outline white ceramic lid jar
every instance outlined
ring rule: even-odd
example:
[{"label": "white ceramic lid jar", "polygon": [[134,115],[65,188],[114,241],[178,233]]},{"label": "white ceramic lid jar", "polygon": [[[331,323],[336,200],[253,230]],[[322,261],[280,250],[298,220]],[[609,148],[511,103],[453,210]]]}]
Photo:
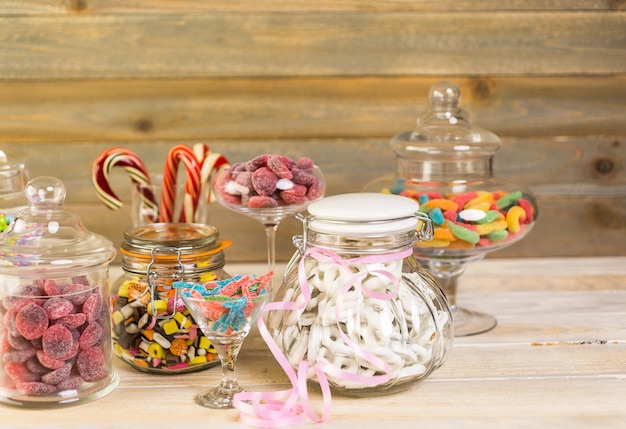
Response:
[{"label": "white ceramic lid jar", "polygon": [[[444,362],[453,340],[451,313],[444,295],[434,280],[414,259],[412,250],[415,241],[431,238],[432,230],[429,218],[418,213],[419,205],[413,200],[394,195],[375,193],[355,193],[328,197],[310,205],[307,214],[299,217],[304,223],[304,234],[293,238],[297,249],[288,267],[282,284],[276,291],[273,301],[298,303],[298,310],[270,312],[267,319],[270,333],[295,370],[301,361],[307,360],[310,368],[317,366],[324,371],[332,392],[350,396],[369,396],[386,394],[402,390],[427,376]],[[320,383],[313,370],[307,375],[310,383]]]}]

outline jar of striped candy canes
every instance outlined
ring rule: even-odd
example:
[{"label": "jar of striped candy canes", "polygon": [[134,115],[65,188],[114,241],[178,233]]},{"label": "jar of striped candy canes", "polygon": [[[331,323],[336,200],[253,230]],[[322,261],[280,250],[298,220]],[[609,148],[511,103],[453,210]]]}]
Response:
[{"label": "jar of striped candy canes", "polygon": [[204,336],[172,284],[179,281],[200,283],[232,277],[224,270],[225,260],[224,249],[230,245],[231,241],[222,241],[216,228],[210,225],[187,223],[155,223],[126,230],[121,248],[123,275],[116,279],[111,288],[112,343],[115,355],[135,369],[148,373],[171,374],[192,372],[219,365],[219,360],[210,341]]},{"label": "jar of striped candy canes", "polygon": [[307,371],[308,382],[323,388],[326,383],[334,393],[360,397],[387,394],[406,389],[442,365],[452,345],[453,329],[450,310],[445,297],[435,281],[413,258],[414,242],[431,238],[432,228],[429,218],[418,214],[418,204],[408,198],[378,193],[355,193],[328,197],[310,205],[307,214],[298,216],[304,225],[304,235],[293,237],[297,250],[287,268],[282,285],[275,291],[274,308],[281,308],[268,312],[267,323],[270,334],[283,354],[284,359],[294,370]]}]

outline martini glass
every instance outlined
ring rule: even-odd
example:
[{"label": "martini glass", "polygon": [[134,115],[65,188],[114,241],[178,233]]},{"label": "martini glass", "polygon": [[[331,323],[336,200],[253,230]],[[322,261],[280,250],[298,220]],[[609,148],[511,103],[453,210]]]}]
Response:
[{"label": "martini glass", "polygon": [[309,172],[315,179],[315,192],[308,191],[304,198],[289,199],[291,204],[280,197],[282,191],[278,189],[272,197],[276,203],[276,207],[250,207],[246,202],[254,191],[250,189],[249,194],[241,194],[242,187],[231,186],[237,174],[237,165],[222,167],[216,174],[213,187],[213,191],[218,203],[231,210],[249,216],[258,220],[263,224],[266,234],[268,267],[271,272],[275,272],[275,249],[276,233],[279,225],[282,220],[306,209],[310,203],[323,198],[325,191],[325,180],[320,167],[314,166]]},{"label": "martini glass", "polygon": [[266,290],[261,294],[251,298],[243,296],[206,296],[188,295],[182,292],[181,297],[197,324],[216,350],[221,362],[222,370],[222,379],[218,386],[206,389],[198,393],[195,398],[196,403],[204,407],[217,409],[232,408],[234,395],[245,390],[239,385],[236,375],[236,367],[238,355],[244,340],[258,317],[264,304],[270,295],[270,291]]}]

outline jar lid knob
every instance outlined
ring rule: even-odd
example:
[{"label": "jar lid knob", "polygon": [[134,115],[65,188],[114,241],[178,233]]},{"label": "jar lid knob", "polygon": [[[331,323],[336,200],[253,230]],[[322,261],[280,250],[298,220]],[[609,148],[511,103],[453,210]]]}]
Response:
[{"label": "jar lid knob", "polygon": [[454,111],[458,110],[459,106],[461,93],[459,87],[454,83],[447,81],[440,81],[431,86],[429,96],[429,101],[433,110],[438,111]]},{"label": "jar lid knob", "polygon": [[29,181],[25,190],[29,205],[44,208],[62,206],[66,196],[66,190],[62,181],[54,177],[48,176],[40,176]]}]

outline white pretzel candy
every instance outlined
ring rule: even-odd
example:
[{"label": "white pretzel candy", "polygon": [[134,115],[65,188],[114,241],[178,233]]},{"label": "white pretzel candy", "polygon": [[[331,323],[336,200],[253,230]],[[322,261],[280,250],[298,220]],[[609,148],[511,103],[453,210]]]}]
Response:
[{"label": "white pretzel candy", "polygon": [[[350,264],[348,268],[333,262],[322,262],[309,257],[304,264],[308,282],[311,289],[311,297],[303,310],[271,313],[270,317],[273,338],[280,338],[283,351],[294,368],[305,358],[309,364],[309,379],[316,379],[313,366],[323,359],[339,370],[362,376],[371,376],[382,373],[383,369],[357,353],[344,339],[344,337],[371,355],[380,359],[391,369],[391,380],[412,379],[426,374],[432,358],[432,351],[437,335],[437,325],[442,326],[448,322],[448,315],[445,311],[432,309],[422,300],[416,300],[412,288],[417,287],[426,299],[436,299],[435,295],[418,274],[402,274],[402,260],[385,263],[364,263]],[[348,380],[334,374],[327,374],[329,384],[350,389],[368,388],[361,382]],[[282,300],[303,303],[302,291],[296,292],[297,282],[291,282],[292,286],[285,291]],[[354,278],[360,279],[362,287],[352,286],[338,298],[347,284]],[[380,299],[372,294],[384,294],[390,299]],[[399,289],[394,283],[394,278],[401,282]]]}]

